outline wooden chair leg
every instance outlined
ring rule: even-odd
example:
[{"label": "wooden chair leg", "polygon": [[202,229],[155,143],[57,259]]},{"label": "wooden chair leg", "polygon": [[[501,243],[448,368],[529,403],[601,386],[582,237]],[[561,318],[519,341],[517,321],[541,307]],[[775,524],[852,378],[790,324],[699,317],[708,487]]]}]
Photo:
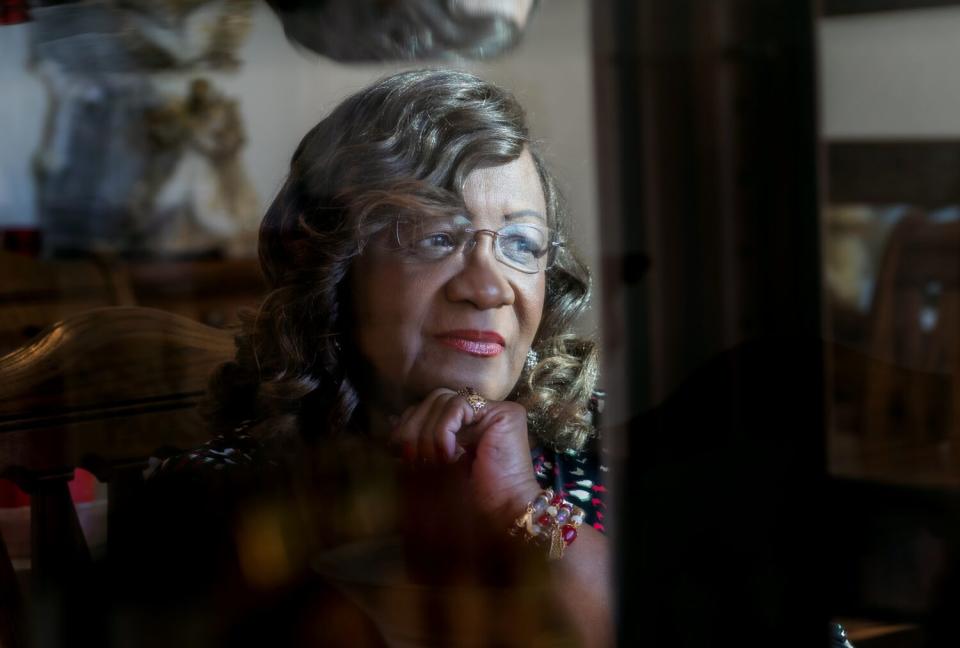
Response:
[{"label": "wooden chair leg", "polygon": [[108,490],[107,534],[108,551],[111,546],[120,547],[125,546],[124,535],[128,530],[125,524],[131,507],[136,506],[139,501],[139,494],[144,486],[143,471],[146,466],[146,462],[137,462],[133,464],[122,466],[114,466],[112,474],[107,486]]},{"label": "wooden chair leg", "polygon": [[90,555],[68,487],[68,478],[38,479],[31,495],[31,566],[33,582],[40,587],[63,582],[90,566]]},{"label": "wooden chair leg", "polygon": [[53,478],[38,479],[31,486],[31,541],[30,634],[38,645],[70,646],[83,644],[86,639],[85,620],[93,609],[93,601],[83,595],[92,568],[90,555],[68,487],[69,475],[59,475]]},{"label": "wooden chair leg", "polygon": [[19,583],[10,556],[3,538],[0,536],[0,648],[24,648],[27,644],[25,636],[23,598]]}]

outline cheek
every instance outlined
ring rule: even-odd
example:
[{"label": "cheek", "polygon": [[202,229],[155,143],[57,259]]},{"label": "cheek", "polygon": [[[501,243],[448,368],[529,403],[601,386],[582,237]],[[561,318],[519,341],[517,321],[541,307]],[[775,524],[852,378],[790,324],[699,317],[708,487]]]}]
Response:
[{"label": "cheek", "polygon": [[423,290],[400,269],[391,264],[366,263],[358,268],[353,281],[354,304],[353,313],[356,326],[357,344],[361,353],[379,374],[393,374],[403,370],[410,362],[410,357],[417,353],[420,324],[424,304],[422,298]]},{"label": "cheek", "polygon": [[543,311],[545,300],[545,280],[541,275],[536,283],[521,291],[523,298],[518,315],[520,319],[521,334],[530,343],[535,336],[542,320]]}]

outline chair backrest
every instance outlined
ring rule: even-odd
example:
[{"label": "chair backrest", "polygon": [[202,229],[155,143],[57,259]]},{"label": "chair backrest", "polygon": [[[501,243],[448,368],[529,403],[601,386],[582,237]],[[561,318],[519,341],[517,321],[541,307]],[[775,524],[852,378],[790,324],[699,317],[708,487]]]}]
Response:
[{"label": "chair backrest", "polygon": [[[908,450],[927,447],[934,453],[960,445],[960,221],[937,222],[918,215],[905,218],[893,230],[880,268],[872,317],[871,350],[884,362],[867,375],[863,414],[864,438],[868,450]],[[956,473],[952,481],[960,480],[960,463],[951,468]]]},{"label": "chair backrest", "polygon": [[[42,591],[89,563],[89,555],[67,487],[76,467],[87,469],[108,485],[107,539],[109,543],[109,514],[140,481],[148,456],[164,448],[187,448],[198,444],[207,436],[197,408],[213,368],[234,356],[232,334],[161,310],[136,307],[99,308],[69,317],[47,329],[29,344],[0,357],[0,476],[10,479],[31,494],[31,591]],[[0,610],[0,641],[4,645],[23,645],[22,612]],[[4,585],[14,576],[11,564],[0,565],[0,595],[17,604],[17,593]]]}]

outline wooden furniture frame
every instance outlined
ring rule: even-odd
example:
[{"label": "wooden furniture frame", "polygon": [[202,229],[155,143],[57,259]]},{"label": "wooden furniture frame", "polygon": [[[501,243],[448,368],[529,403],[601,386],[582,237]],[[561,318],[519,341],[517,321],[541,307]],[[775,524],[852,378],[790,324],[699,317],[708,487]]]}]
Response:
[{"label": "wooden furniture frame", "polygon": [[[108,486],[107,543],[111,511],[140,484],[148,457],[167,448],[190,448],[205,439],[204,426],[197,409],[212,369],[233,356],[232,334],[164,311],[137,307],[100,308],[70,317],[50,328],[29,344],[0,358],[0,475],[15,482],[31,495],[31,598],[57,591],[63,582],[78,578],[91,559],[67,485],[77,467],[87,469]],[[29,638],[23,601],[5,546],[0,542],[0,639],[3,647],[27,645]],[[58,624],[56,613],[51,617],[49,606],[61,603],[47,601],[44,624]]]}]

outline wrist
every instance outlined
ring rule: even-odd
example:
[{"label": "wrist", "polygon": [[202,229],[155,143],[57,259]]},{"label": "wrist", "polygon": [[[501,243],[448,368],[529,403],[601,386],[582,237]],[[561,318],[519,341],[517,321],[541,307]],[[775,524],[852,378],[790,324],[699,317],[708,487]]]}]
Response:
[{"label": "wrist", "polygon": [[492,522],[502,529],[510,529],[518,517],[522,515],[528,505],[542,490],[535,478],[531,476],[530,478],[521,480],[504,489],[498,497],[492,498],[492,507],[490,511]]}]

